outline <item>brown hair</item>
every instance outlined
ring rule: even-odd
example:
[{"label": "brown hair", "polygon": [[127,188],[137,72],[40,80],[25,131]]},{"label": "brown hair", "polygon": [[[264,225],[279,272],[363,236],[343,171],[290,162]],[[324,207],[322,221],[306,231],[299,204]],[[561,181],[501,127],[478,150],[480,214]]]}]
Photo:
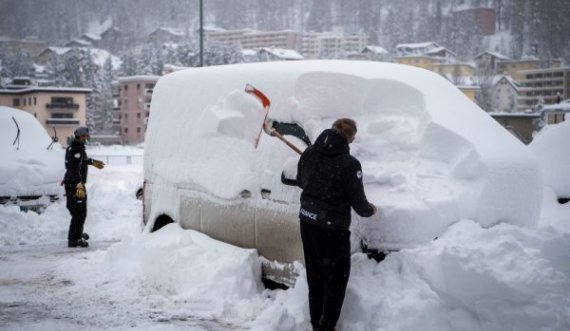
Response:
[{"label": "brown hair", "polygon": [[357,130],[356,122],[354,120],[347,118],[340,118],[335,121],[332,125],[332,130],[333,130],[341,135],[350,143],[353,141],[355,136],[356,136]]}]

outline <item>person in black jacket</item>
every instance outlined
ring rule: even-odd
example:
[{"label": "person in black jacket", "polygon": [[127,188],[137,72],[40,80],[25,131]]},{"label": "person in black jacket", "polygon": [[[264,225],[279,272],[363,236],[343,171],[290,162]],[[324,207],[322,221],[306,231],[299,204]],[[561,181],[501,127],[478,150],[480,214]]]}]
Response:
[{"label": "person in black jacket", "polygon": [[357,130],[356,124],[352,119],[342,118],[334,122],[331,129],[324,130],[315,141],[314,145],[308,147],[301,156],[298,164],[296,182],[298,186],[302,188],[300,214],[300,225],[309,291],[309,305],[311,321],[314,330],[323,331],[334,330],[342,308],[350,271],[350,239],[351,207],[362,217],[370,217],[376,213],[376,207],[367,200],[363,186],[361,164],[356,158],[350,155],[349,144],[354,141]]},{"label": "person in black jacket", "polygon": [[75,138],[66,149],[65,160],[66,173],[63,182],[65,189],[67,201],[67,207],[71,215],[71,220],[68,235],[68,247],[88,247],[88,243],[83,232],[83,228],[87,213],[87,196],[85,188],[85,184],[87,180],[88,165],[92,165],[99,169],[104,168],[104,162],[88,158],[85,149],[85,144],[90,138],[88,127],[80,127],[75,130],[74,134]]}]

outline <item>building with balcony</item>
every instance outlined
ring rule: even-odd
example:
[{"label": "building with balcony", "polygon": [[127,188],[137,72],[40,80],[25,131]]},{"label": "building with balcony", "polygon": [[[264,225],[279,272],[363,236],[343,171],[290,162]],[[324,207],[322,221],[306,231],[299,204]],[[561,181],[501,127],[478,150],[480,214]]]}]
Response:
[{"label": "building with balcony", "polygon": [[296,49],[298,38],[298,32],[291,30],[267,31],[260,31],[249,29],[229,30],[213,27],[208,27],[204,29],[204,39],[206,44],[213,45],[213,44],[233,47],[238,46],[244,49],[276,48],[287,49]]},{"label": "building with balcony", "polygon": [[325,58],[348,58],[348,54],[360,53],[367,45],[367,37],[363,34],[346,34],[341,28],[333,31],[320,33],[315,32],[311,32],[303,34],[300,44],[300,51],[303,56],[310,59]]},{"label": "building with balcony", "polygon": [[119,98],[115,100],[119,114],[120,136],[123,144],[136,144],[144,141],[144,135],[146,131],[153,91],[154,87],[160,76],[128,76],[119,78],[114,93]]},{"label": "building with balcony", "polygon": [[10,85],[9,88],[0,89],[0,105],[20,109],[34,115],[46,130],[50,136],[54,136],[56,132],[60,143],[65,146],[67,143],[67,138],[73,136],[73,133],[77,127],[86,125],[86,98],[87,94],[91,93],[91,89],[81,88],[41,87],[30,84],[28,85]]},{"label": "building with balcony", "polygon": [[525,88],[518,96],[525,108],[533,108],[539,105],[546,105],[558,103],[563,100],[570,98],[570,67],[555,68],[528,70],[519,71],[522,78],[519,81],[520,85]]}]

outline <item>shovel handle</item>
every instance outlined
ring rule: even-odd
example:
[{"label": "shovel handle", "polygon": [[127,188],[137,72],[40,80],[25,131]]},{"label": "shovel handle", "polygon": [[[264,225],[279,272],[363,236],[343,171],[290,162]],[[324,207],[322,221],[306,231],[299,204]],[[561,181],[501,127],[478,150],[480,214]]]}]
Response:
[{"label": "shovel handle", "polygon": [[277,131],[275,129],[271,129],[270,131],[270,135],[273,136],[277,137],[279,139],[292,149],[297,153],[300,155],[302,154],[302,151],[300,150],[294,145],[285,138]]}]

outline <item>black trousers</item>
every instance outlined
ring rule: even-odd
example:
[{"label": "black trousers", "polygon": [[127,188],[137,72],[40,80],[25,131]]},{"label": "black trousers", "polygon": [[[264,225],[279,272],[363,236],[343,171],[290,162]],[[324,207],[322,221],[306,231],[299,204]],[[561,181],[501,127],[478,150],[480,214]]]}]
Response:
[{"label": "black trousers", "polygon": [[75,197],[75,187],[66,185],[65,190],[66,191],[67,207],[71,215],[71,220],[69,228],[68,237],[69,241],[77,240],[81,239],[83,233],[84,225],[87,214],[87,197],[83,198],[79,198]]},{"label": "black trousers", "polygon": [[350,231],[344,230],[325,229],[301,220],[300,226],[303,245],[309,293],[309,306],[312,326],[315,330],[326,331],[333,330],[339,318],[344,299],[350,272]]}]

